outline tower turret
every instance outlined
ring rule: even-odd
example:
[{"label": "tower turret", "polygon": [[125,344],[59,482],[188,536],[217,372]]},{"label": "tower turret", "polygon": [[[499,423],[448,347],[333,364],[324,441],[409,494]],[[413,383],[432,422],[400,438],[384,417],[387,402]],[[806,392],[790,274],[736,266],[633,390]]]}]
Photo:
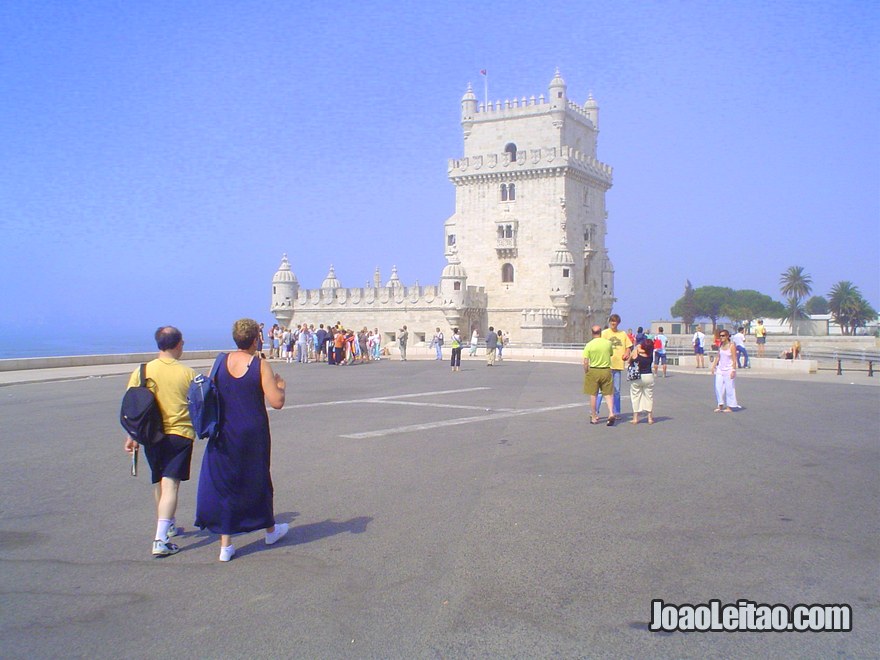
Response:
[{"label": "tower turret", "polygon": [[575,263],[573,255],[568,249],[564,237],[549,264],[550,276],[550,296],[553,304],[564,316],[568,315],[574,295],[574,281],[573,272]]},{"label": "tower turret", "polygon": [[457,254],[455,247],[448,257],[448,262],[441,274],[440,288],[444,314],[451,327],[457,327],[461,325],[462,314],[466,305],[467,275]]},{"label": "tower turret", "polygon": [[469,83],[461,102],[462,112],[461,121],[465,140],[467,139],[473,126],[474,119],[477,109],[477,99],[473,91],[471,83]]},{"label": "tower turret", "polygon": [[397,271],[396,265],[393,265],[391,275],[389,280],[386,285],[387,288],[397,289],[402,287]]},{"label": "tower turret", "polygon": [[272,297],[270,310],[280,325],[287,327],[291,325],[294,313],[294,302],[298,294],[299,285],[295,275],[291,270],[287,255],[285,252],[278,270],[275,274],[272,281]]},{"label": "tower turret", "polygon": [[587,100],[584,105],[585,110],[587,115],[592,122],[595,129],[598,130],[599,116],[599,107],[591,92],[590,92]]},{"label": "tower turret", "polygon": [[567,106],[566,84],[562,77],[557,67],[554,77],[549,86],[549,100],[551,108],[551,116],[553,117],[554,125],[561,126]]},{"label": "tower turret", "polygon": [[341,288],[341,285],[339,281],[336,276],[334,266],[331,264],[327,275],[323,281],[321,287],[323,289],[334,289]]}]

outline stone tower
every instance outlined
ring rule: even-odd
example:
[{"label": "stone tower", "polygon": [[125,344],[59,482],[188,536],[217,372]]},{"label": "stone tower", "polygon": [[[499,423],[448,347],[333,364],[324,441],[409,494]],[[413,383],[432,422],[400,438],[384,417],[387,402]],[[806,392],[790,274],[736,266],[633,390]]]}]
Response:
[{"label": "stone tower", "polygon": [[298,295],[299,285],[296,277],[292,271],[285,252],[278,270],[275,274],[272,281],[272,297],[270,310],[280,325],[290,327],[294,314],[294,303]]},{"label": "stone tower", "polygon": [[465,156],[449,161],[448,176],[456,188],[455,213],[445,222],[445,250],[467,276],[468,283],[484,288],[487,298],[486,323],[508,331],[520,342],[579,342],[587,338],[589,324],[604,323],[613,303],[613,268],[605,248],[606,225],[605,194],[612,184],[612,169],[597,159],[598,105],[591,95],[582,107],[568,99],[566,83],[557,71],[548,88],[548,95],[479,104],[470,84],[460,104]]}]

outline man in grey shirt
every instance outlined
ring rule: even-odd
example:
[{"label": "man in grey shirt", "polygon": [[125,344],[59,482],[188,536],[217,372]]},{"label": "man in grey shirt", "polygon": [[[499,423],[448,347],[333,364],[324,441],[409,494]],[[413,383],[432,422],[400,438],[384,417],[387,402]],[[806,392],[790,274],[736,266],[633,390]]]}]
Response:
[{"label": "man in grey shirt", "polygon": [[399,330],[398,341],[398,345],[402,362],[403,361],[406,361],[406,348],[407,344],[408,336],[407,326],[405,325]]},{"label": "man in grey shirt", "polygon": [[491,367],[495,363],[498,339],[497,335],[494,330],[494,327],[490,326],[488,332],[486,339],[486,346],[487,366]]}]

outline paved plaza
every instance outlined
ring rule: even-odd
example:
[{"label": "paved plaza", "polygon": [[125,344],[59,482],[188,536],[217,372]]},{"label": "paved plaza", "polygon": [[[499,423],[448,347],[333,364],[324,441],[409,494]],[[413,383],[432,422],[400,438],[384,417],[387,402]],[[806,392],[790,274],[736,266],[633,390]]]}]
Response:
[{"label": "paved plaza", "polygon": [[[0,567],[0,655],[5,658],[113,657],[296,658],[603,657],[876,657],[880,648],[880,388],[845,379],[775,380],[745,373],[736,380],[742,412],[717,415],[709,374],[676,371],[656,384],[656,425],[629,425],[629,397],[623,400],[624,420],[613,428],[589,425],[580,365],[506,361],[493,368],[466,358],[459,374],[437,361],[390,361],[350,367],[273,364],[288,381],[286,408],[271,412],[276,518],[292,524],[291,534],[270,548],[257,532],[236,538],[237,555],[229,564],[218,563],[219,538],[191,528],[203,442],[196,447],[192,480],[182,485],[178,521],[186,527],[179,554],[156,561],[149,554],[155,525],[147,465],[132,479],[117,416],[126,377],[116,374],[0,386]],[[737,602],[851,604],[852,633],[655,633],[648,630],[654,598],[673,603]]]}]

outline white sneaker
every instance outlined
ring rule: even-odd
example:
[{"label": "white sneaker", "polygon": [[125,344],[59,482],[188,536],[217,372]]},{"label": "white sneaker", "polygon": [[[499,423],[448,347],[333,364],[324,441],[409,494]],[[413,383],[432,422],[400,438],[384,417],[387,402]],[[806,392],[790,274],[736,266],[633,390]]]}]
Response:
[{"label": "white sneaker", "polygon": [[231,560],[235,553],[235,549],[233,545],[229,545],[220,549],[219,561],[223,562],[227,562]]},{"label": "white sneaker", "polygon": [[287,534],[289,530],[289,525],[286,523],[275,524],[275,531],[270,533],[266,532],[265,542],[267,545],[271,545],[275,543]]},{"label": "white sneaker", "polygon": [[170,538],[177,536],[183,533],[183,527],[177,527],[175,523],[172,523],[168,529],[167,533],[167,537]]},{"label": "white sneaker", "polygon": [[179,552],[179,548],[176,544],[157,539],[153,541],[152,550],[152,554],[154,558],[159,558],[169,556],[178,552]]}]

